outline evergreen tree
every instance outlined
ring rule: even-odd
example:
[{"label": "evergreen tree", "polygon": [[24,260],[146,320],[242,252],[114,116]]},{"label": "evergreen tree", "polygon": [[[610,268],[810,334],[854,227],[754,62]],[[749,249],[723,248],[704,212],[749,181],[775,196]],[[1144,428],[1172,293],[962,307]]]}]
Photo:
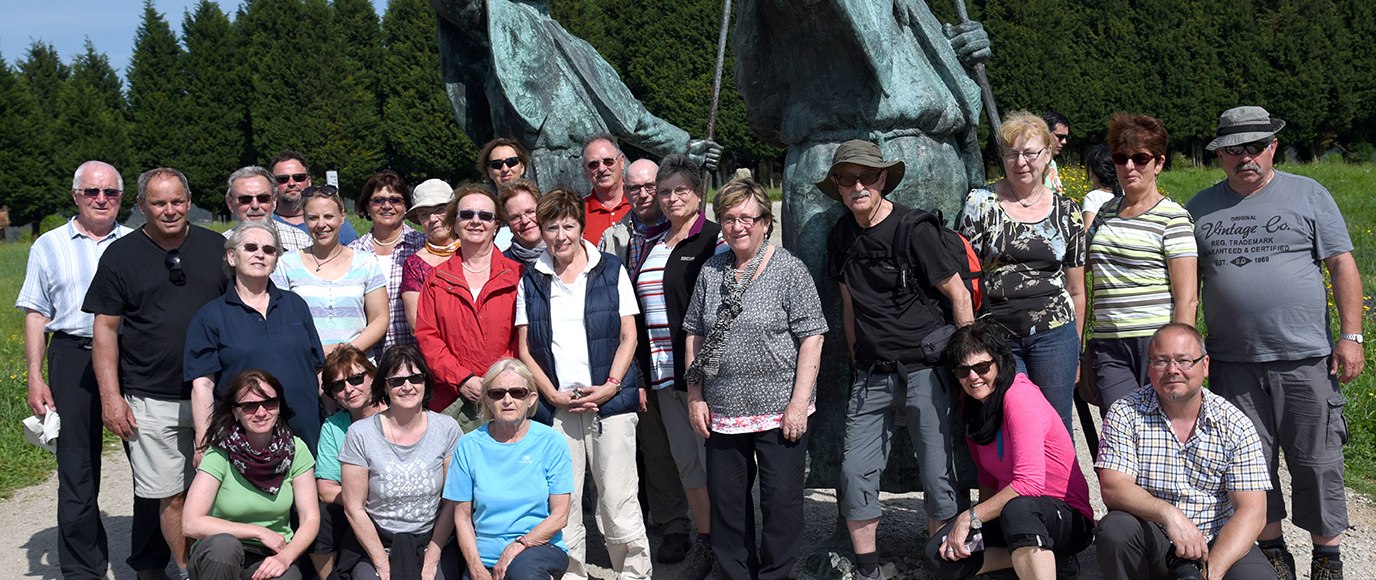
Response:
[{"label": "evergreen tree", "polygon": [[[135,38],[135,46],[128,72],[129,94],[130,139],[135,167],[141,169],[163,166],[175,167],[185,171],[182,154],[185,150],[186,124],[186,79],[183,67],[183,52],[168,23],[154,8],[151,0],[145,0],[143,18]],[[197,202],[203,204],[198,188],[193,187]]]},{"label": "evergreen tree", "polygon": [[25,79],[0,58],[0,201],[8,207],[11,223],[19,225],[28,223],[32,225],[34,233],[38,233],[39,223],[44,216],[59,211],[64,199],[65,188],[55,188],[54,181],[60,181],[61,169],[52,166],[47,118]]},{"label": "evergreen tree", "polygon": [[[57,100],[58,117],[52,133],[55,150],[55,166],[65,172],[72,171],[85,160],[98,159],[112,164],[121,171],[127,190],[134,191],[137,175],[146,168],[133,167],[125,102],[120,82],[104,54],[98,52],[88,40],[85,52],[76,56],[71,64],[71,78],[60,89]],[[124,209],[132,205],[134,195],[125,195],[123,200]]]},{"label": "evergreen tree", "polygon": [[[334,5],[326,8],[329,21],[328,36],[335,49],[328,55],[315,55],[322,90],[315,93],[316,101],[313,106],[320,112],[324,128],[324,140],[309,156],[322,169],[339,170],[340,187],[347,197],[354,197],[368,177],[384,165],[384,146],[381,133],[380,106],[377,93],[377,74],[381,53],[381,42],[378,18],[369,0],[335,0]],[[307,1],[308,10],[319,10],[324,0]]]},{"label": "evergreen tree", "polygon": [[61,88],[71,74],[70,68],[63,62],[52,44],[35,41],[28,50],[25,58],[18,63],[19,72],[25,79],[42,110],[52,119],[57,118],[57,98]]},{"label": "evergreen tree", "polygon": [[1282,139],[1317,157],[1331,142],[1336,132],[1350,124],[1356,105],[1346,88],[1350,70],[1349,35],[1332,0],[1280,0],[1268,18],[1271,44],[1266,52],[1270,59],[1272,73],[1265,84],[1265,107],[1274,115],[1286,120],[1288,124]]},{"label": "evergreen tree", "polygon": [[247,96],[253,158],[264,164],[280,150],[289,148],[301,151],[310,159],[314,156],[313,150],[324,142],[324,123],[312,108],[315,104],[315,93],[322,90],[319,63],[338,53],[335,46],[322,50],[323,45],[332,45],[328,32],[328,11],[323,2],[317,2],[319,10],[307,10],[304,0],[253,0],[242,5],[235,21],[235,28],[240,34],[247,84],[243,89]]},{"label": "evergreen tree", "polygon": [[240,166],[261,163],[249,148],[248,95],[249,85],[238,45],[238,37],[228,17],[213,0],[202,0],[183,19],[182,34],[186,49],[184,64],[186,82],[185,127],[180,158],[198,204],[214,213],[227,211],[223,199],[227,176]]},{"label": "evergreen tree", "polygon": [[480,178],[473,170],[477,149],[456,123],[441,79],[434,7],[426,0],[391,0],[382,22],[385,51],[382,69],[380,97],[383,101],[382,134],[386,144],[391,167],[413,184],[428,178],[437,177],[451,182]]}]

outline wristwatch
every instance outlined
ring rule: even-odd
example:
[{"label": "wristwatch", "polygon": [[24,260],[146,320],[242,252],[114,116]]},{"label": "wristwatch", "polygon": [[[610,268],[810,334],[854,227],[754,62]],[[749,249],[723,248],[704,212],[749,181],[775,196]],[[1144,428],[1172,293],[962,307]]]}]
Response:
[{"label": "wristwatch", "polygon": [[1359,333],[1354,334],[1340,334],[1340,340],[1349,340],[1354,342],[1360,345],[1364,343],[1364,336]]},{"label": "wristwatch", "polygon": [[982,526],[982,521],[977,517],[974,506],[970,507],[969,514],[971,522],[970,528],[972,531],[976,531],[981,530]]}]

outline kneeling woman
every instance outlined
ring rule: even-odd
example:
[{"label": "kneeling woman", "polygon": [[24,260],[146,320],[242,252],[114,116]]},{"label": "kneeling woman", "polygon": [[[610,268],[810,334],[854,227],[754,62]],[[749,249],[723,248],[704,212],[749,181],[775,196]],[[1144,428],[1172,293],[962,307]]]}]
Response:
[{"label": "kneeling woman", "polygon": [[443,498],[456,503],[454,527],[471,579],[546,580],[563,577],[569,563],[561,532],[568,522],[574,480],[569,447],[561,434],[546,425],[530,421],[540,401],[528,367],[513,358],[497,360],[482,379],[481,416],[487,423],[462,438],[456,448],[447,479]]},{"label": "kneeling woman", "polygon": [[[231,380],[226,393],[214,406],[204,442],[208,447],[187,495],[182,527],[186,536],[199,539],[192,552],[189,568],[192,577],[204,579],[277,578],[301,579],[303,575],[294,564],[312,543],[318,530],[319,516],[314,475],[314,459],[304,442],[295,436],[287,422],[293,416],[283,397],[283,387],[275,377],[260,370],[242,371]],[[294,506],[300,523],[294,531],[290,526],[290,513]]]},{"label": "kneeling woman", "polygon": [[1012,566],[1020,578],[1056,578],[1058,566],[1062,575],[1075,576],[1075,556],[1091,543],[1093,523],[1086,480],[1080,470],[1068,432],[1038,387],[1016,370],[1014,358],[1001,331],[981,322],[958,330],[950,340],[945,353],[964,392],[963,415],[968,444],[978,469],[981,501],[945,525],[926,545],[927,568],[936,578],[965,578]]}]

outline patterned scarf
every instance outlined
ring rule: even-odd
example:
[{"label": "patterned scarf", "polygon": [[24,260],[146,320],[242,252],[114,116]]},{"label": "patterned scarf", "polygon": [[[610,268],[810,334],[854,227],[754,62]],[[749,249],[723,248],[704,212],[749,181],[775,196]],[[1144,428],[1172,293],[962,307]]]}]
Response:
[{"label": "patterned scarf", "polygon": [[543,241],[539,242],[534,248],[527,248],[517,241],[513,239],[508,249],[510,253],[509,257],[527,266],[532,265],[540,255],[544,253],[546,245]]},{"label": "patterned scarf", "polygon": [[274,428],[271,440],[263,449],[255,449],[249,444],[242,425],[236,424],[220,446],[227,454],[231,465],[256,487],[270,495],[276,495],[292,465],[295,450],[294,435],[290,427],[283,421],[279,420]]},{"label": "patterned scarf", "polygon": [[769,245],[766,241],[758,248],[756,253],[746,265],[744,273],[738,279],[733,272],[725,272],[722,283],[722,301],[718,309],[716,324],[709,330],[698,355],[683,376],[688,384],[704,385],[706,380],[714,379],[720,371],[720,359],[735,319],[743,310],[742,296],[751,283]]},{"label": "patterned scarf", "polygon": [[425,245],[427,250],[434,255],[442,257],[448,257],[453,255],[459,248],[459,241],[455,241],[445,246],[438,246],[427,240]]}]

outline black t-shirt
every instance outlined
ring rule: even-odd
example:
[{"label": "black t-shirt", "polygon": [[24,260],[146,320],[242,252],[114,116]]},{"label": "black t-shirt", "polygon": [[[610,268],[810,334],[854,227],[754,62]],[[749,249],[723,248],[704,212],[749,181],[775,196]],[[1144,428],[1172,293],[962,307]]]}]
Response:
[{"label": "black t-shirt", "polygon": [[919,344],[923,337],[951,320],[949,301],[935,286],[959,271],[955,257],[942,243],[939,230],[929,222],[919,222],[909,236],[911,266],[915,272],[912,289],[901,289],[895,248],[899,222],[910,210],[895,203],[891,214],[871,228],[861,228],[849,212],[843,215],[831,229],[828,241],[829,270],[836,281],[848,286],[854,315],[855,355],[860,367],[879,361],[899,361],[908,366],[923,365]]},{"label": "black t-shirt", "polygon": [[227,283],[222,269],[225,237],[210,230],[193,225],[179,252],[185,284],[176,284],[166,262],[168,253],[140,230],[112,243],[103,254],[83,304],[84,312],[122,317],[120,332],[120,380],[123,393],[165,400],[190,398],[190,383],[183,381],[183,363],[184,345],[190,321],[203,305],[224,293]]}]

